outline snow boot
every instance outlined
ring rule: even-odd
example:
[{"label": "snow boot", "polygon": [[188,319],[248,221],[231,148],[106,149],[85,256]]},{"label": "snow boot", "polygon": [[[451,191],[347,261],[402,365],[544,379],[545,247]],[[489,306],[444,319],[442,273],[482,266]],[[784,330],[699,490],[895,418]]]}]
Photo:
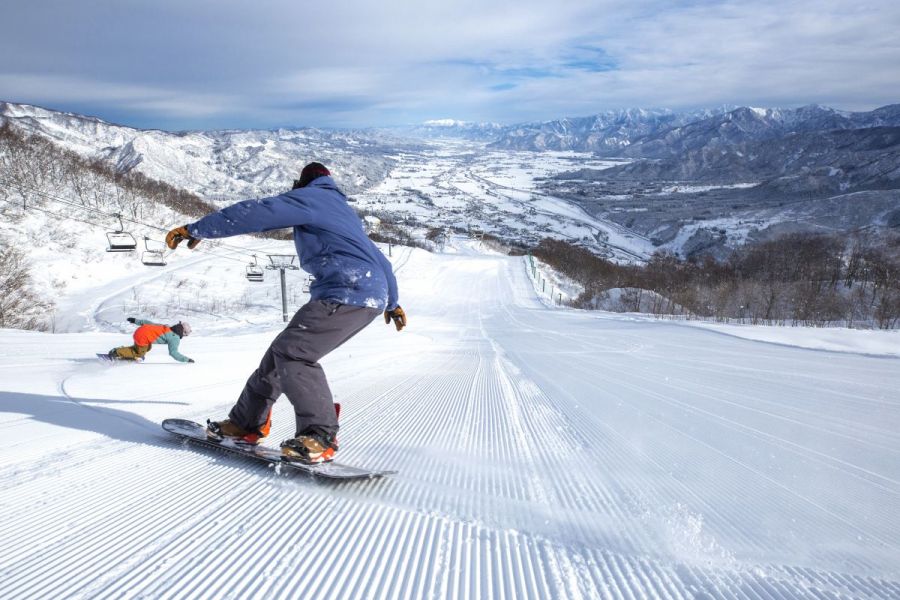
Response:
[{"label": "snow boot", "polygon": [[221,441],[228,440],[244,444],[257,445],[262,438],[268,433],[268,426],[271,421],[267,421],[265,428],[265,433],[259,430],[253,431],[246,430],[239,426],[227,418],[226,420],[215,422],[207,420],[206,434],[208,439],[216,441]]},{"label": "snow boot", "polygon": [[319,428],[312,427],[294,438],[288,439],[281,443],[282,455],[290,460],[294,460],[306,463],[313,464],[332,461],[338,448],[336,437]]}]

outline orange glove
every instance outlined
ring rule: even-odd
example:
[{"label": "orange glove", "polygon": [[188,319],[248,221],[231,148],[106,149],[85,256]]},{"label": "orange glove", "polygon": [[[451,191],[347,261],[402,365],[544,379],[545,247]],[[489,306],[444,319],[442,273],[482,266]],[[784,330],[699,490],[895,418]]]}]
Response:
[{"label": "orange glove", "polygon": [[385,323],[389,325],[392,319],[398,332],[406,326],[407,322],[405,313],[401,307],[397,305],[397,307],[389,311],[384,312]]},{"label": "orange glove", "polygon": [[187,240],[187,247],[192,250],[200,243],[199,239],[192,237],[188,231],[186,226],[181,226],[168,232],[166,236],[166,243],[169,249],[175,250],[182,241]]}]

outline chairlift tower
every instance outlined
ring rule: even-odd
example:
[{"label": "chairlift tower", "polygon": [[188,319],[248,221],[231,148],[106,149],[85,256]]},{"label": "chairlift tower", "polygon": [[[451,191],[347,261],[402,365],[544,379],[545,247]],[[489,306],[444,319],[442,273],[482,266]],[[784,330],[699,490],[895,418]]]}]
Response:
[{"label": "chairlift tower", "polygon": [[282,303],[283,321],[288,322],[288,316],[286,292],[286,281],[285,270],[299,270],[299,266],[292,264],[297,257],[294,255],[268,255],[271,264],[265,268],[272,270],[279,270],[280,274],[281,289]]}]

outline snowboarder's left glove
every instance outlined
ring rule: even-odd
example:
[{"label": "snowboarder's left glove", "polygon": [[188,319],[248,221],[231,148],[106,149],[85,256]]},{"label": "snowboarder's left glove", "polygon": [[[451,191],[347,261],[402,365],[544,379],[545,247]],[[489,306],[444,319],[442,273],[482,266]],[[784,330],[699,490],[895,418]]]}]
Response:
[{"label": "snowboarder's left glove", "polygon": [[406,326],[407,322],[405,313],[401,307],[397,306],[396,308],[384,312],[385,323],[389,325],[392,319],[398,332]]},{"label": "snowboarder's left glove", "polygon": [[132,317],[129,317],[125,320],[128,322],[134,324],[136,324],[136,318]]},{"label": "snowboarder's left glove", "polygon": [[195,360],[191,358],[188,358],[187,363],[195,363]]},{"label": "snowboarder's left glove", "polygon": [[175,250],[182,241],[187,240],[187,247],[192,250],[200,243],[199,239],[193,237],[188,231],[186,226],[181,226],[168,232],[166,236],[166,243],[169,249]]}]

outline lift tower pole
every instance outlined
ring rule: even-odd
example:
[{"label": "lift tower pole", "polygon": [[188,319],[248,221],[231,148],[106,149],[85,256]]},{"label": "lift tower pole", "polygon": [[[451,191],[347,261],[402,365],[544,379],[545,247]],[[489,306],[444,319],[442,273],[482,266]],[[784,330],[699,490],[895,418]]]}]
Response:
[{"label": "lift tower pole", "polygon": [[288,315],[286,291],[286,281],[285,270],[299,270],[299,266],[292,264],[297,257],[294,255],[268,255],[271,264],[265,268],[275,270],[279,270],[280,275],[282,306],[283,321],[288,323]]}]

